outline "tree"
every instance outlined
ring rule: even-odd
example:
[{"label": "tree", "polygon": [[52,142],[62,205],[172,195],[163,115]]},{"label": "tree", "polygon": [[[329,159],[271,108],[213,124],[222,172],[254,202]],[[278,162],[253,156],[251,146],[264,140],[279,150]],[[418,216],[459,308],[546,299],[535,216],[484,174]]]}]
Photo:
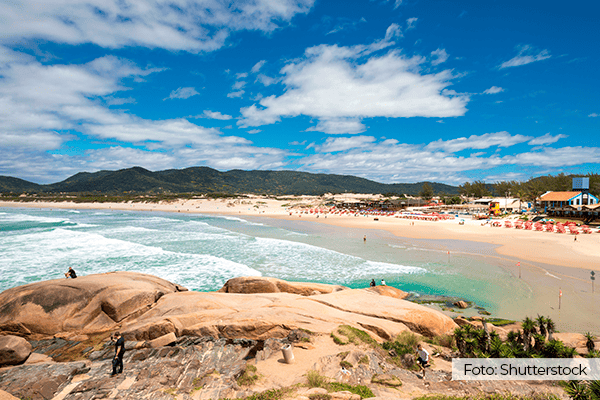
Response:
[{"label": "tree", "polygon": [[594,341],[596,338],[594,335],[589,332],[588,331],[585,335],[586,339],[587,339],[586,343],[586,347],[588,351],[588,352],[592,352],[595,348],[595,344]]},{"label": "tree", "polygon": [[431,199],[433,197],[434,193],[433,189],[426,181],[422,186],[420,193],[419,191],[419,196],[424,199],[427,200]]},{"label": "tree", "polygon": [[471,183],[467,182],[466,181],[463,185],[459,185],[459,194],[469,197],[473,196],[474,197],[479,198],[492,195],[488,188],[486,183],[482,181],[475,181]]}]

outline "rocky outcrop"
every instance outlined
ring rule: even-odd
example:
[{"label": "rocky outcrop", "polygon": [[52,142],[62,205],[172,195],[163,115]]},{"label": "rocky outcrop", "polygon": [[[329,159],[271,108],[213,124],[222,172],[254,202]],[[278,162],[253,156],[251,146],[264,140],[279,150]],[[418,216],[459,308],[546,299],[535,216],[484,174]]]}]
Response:
[{"label": "rocky outcrop", "polygon": [[288,293],[297,294],[303,296],[309,296],[334,292],[347,289],[346,287],[337,285],[332,285],[316,283],[292,282],[287,282],[276,278],[266,277],[237,277],[228,280],[218,292],[229,293],[254,294],[257,293]]},{"label": "rocky outcrop", "polygon": [[85,331],[94,332],[113,329],[125,318],[130,318],[145,312],[159,299],[166,294],[188,290],[165,280],[150,275],[131,272],[114,272],[79,277],[75,279],[62,279],[39,282],[13,288],[0,293],[0,329],[5,332],[25,336],[29,334],[38,334],[53,335],[60,332]]},{"label": "rocky outcrop", "polygon": [[53,335],[66,338],[119,329],[127,340],[148,341],[170,334],[177,336],[189,335],[260,340],[286,337],[291,330],[300,328],[315,332],[328,334],[340,325],[350,325],[368,331],[377,340],[389,340],[408,328],[429,337],[449,332],[456,326],[451,319],[439,312],[401,299],[405,292],[389,287],[378,287],[366,289],[349,289],[333,285],[289,283],[273,278],[238,278],[230,280],[220,292],[190,292],[159,278],[137,273],[119,272],[86,276],[75,279],[56,280],[27,285],[7,290],[0,295],[0,322],[4,329],[18,331],[25,337],[27,332]]},{"label": "rocky outcrop", "polygon": [[25,362],[31,353],[32,347],[28,341],[18,336],[7,335],[7,336],[0,336],[0,366],[15,365]]}]

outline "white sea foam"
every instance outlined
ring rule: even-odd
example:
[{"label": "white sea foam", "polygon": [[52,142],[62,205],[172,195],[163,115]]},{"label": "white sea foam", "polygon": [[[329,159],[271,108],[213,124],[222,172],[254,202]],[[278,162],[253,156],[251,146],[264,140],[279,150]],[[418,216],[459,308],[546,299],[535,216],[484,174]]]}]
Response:
[{"label": "white sea foam", "polygon": [[37,216],[25,214],[14,214],[2,213],[2,218],[1,216],[0,221],[13,222],[28,222],[51,223],[72,223],[68,218],[57,218]]}]

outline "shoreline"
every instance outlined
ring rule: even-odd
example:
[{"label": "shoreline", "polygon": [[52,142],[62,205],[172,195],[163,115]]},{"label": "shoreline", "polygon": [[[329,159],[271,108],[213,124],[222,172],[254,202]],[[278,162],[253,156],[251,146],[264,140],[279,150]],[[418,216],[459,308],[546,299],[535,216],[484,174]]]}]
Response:
[{"label": "shoreline", "polygon": [[[454,254],[482,257],[509,272],[513,279],[520,279],[530,288],[531,298],[523,304],[506,304],[501,314],[495,315],[503,318],[521,320],[525,315],[534,318],[537,314],[551,317],[562,331],[592,332],[599,333],[597,318],[600,314],[600,288],[591,294],[590,270],[600,271],[600,234],[579,235],[576,242],[573,235],[482,226],[480,221],[465,221],[465,225],[459,225],[457,221],[418,221],[389,217],[380,217],[378,222],[372,217],[362,217],[331,215],[318,217],[310,214],[296,214],[287,210],[283,201],[257,198],[237,205],[225,200],[182,200],[166,204],[140,203],[0,202],[0,208],[90,209],[129,211],[146,211],[200,214],[216,214],[229,216],[269,218],[296,222],[324,224],[360,232],[360,240],[374,230],[384,231],[400,238],[413,239],[427,244],[429,248],[441,249]],[[563,292],[560,311],[558,307],[558,297],[559,290]],[[483,242],[490,245],[479,248]]]}]

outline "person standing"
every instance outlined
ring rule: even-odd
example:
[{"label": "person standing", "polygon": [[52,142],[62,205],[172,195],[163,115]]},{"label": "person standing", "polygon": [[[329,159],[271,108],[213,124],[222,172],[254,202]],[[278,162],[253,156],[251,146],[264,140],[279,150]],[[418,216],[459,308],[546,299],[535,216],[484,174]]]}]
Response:
[{"label": "person standing", "polygon": [[111,375],[112,377],[118,373],[122,373],[123,369],[123,358],[125,351],[125,343],[124,339],[119,332],[115,332],[113,336],[113,340],[115,340],[115,355],[113,359],[112,364],[113,369]]},{"label": "person standing", "polygon": [[428,351],[423,348],[421,344],[418,344],[417,349],[417,354],[418,356],[417,363],[420,368],[423,372],[423,378],[425,378],[425,369],[428,365],[429,358],[429,354]]}]

